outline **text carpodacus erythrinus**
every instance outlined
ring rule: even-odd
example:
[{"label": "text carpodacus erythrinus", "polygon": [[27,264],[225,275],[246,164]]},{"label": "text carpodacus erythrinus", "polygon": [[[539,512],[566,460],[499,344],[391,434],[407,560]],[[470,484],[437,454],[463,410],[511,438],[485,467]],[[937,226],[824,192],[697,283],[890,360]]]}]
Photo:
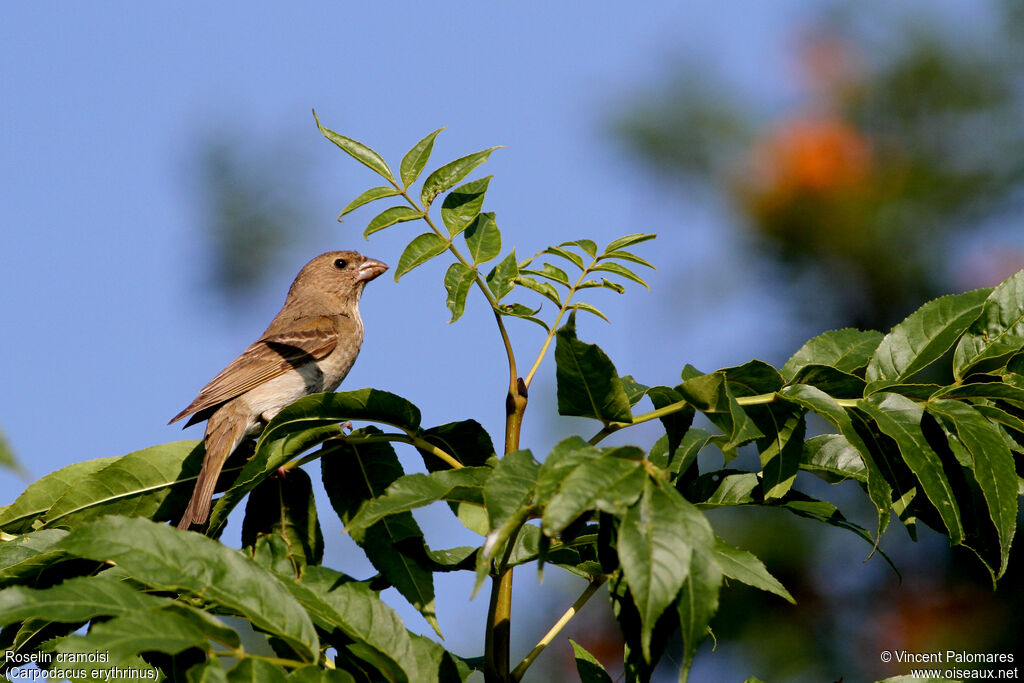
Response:
[{"label": "text carpodacus erythrinus", "polygon": [[190,503],[177,527],[185,529],[207,521],[217,480],[226,460],[245,437],[257,434],[283,408],[304,395],[336,390],[358,357],[364,334],[358,304],[365,284],[387,270],[386,264],[353,251],[338,251],[321,254],[305,265],[292,283],[283,307],[259,339],[207,384],[192,403],[169,423],[192,414],[186,426],[208,419],[205,435],[205,457]]}]

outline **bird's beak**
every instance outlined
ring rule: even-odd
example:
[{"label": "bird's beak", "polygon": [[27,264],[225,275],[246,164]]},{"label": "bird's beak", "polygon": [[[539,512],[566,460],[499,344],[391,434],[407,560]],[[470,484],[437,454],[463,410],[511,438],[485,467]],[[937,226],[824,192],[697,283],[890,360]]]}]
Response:
[{"label": "bird's beak", "polygon": [[359,267],[359,272],[356,278],[357,282],[367,282],[374,279],[389,269],[387,265],[377,260],[368,257]]}]

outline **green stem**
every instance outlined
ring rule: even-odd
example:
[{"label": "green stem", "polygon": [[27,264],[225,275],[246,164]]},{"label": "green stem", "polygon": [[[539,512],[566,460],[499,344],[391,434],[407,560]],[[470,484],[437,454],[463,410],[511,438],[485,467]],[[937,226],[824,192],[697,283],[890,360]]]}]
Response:
[{"label": "green stem", "polygon": [[558,634],[579,611],[582,607],[606,581],[606,577],[602,576],[593,580],[575,602],[556,622],[537,644],[515,668],[511,674],[512,681],[519,682],[529,667]]},{"label": "green stem", "polygon": [[213,652],[214,655],[220,657],[231,657],[240,660],[247,658],[258,659],[269,663],[288,668],[295,669],[302,667],[309,666],[311,662],[303,662],[295,660],[274,657],[264,656],[249,653],[240,648]]},{"label": "green stem", "polygon": [[[634,417],[632,422],[609,422],[587,442],[591,445],[595,445],[611,434],[622,429],[670,415],[685,409],[690,404],[685,399]],[[749,396],[737,397],[736,401],[740,406],[769,404],[779,399],[777,392]],[[834,399],[837,404],[845,408],[856,407],[858,399]]]},{"label": "green stem", "polygon": [[[439,458],[455,469],[463,468],[462,464],[451,455],[442,449],[411,433],[403,434],[376,434],[368,436],[356,437],[341,435],[329,439],[336,440],[357,444],[391,442],[407,443],[428,452]],[[318,451],[299,459],[291,461],[282,467],[287,470],[299,467],[321,457],[323,452]]]}]

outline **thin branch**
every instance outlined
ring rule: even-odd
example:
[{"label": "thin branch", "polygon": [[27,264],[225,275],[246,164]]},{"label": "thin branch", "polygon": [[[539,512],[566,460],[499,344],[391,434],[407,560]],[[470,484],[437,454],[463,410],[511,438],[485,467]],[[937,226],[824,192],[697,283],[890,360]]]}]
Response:
[{"label": "thin branch", "polygon": [[[391,442],[407,443],[428,452],[439,458],[455,469],[463,468],[462,464],[453,456],[437,446],[428,442],[424,439],[411,433],[403,434],[385,433],[366,436],[339,435],[328,440],[333,441],[341,441],[356,444]],[[318,451],[299,459],[291,461],[284,466],[285,470],[295,468],[322,457],[322,452]]]},{"label": "thin branch", "polygon": [[602,576],[591,581],[587,588],[573,604],[559,619],[537,644],[515,668],[512,672],[511,677],[513,681],[518,682],[529,667],[558,634],[579,611],[582,607],[606,581],[606,577]]}]

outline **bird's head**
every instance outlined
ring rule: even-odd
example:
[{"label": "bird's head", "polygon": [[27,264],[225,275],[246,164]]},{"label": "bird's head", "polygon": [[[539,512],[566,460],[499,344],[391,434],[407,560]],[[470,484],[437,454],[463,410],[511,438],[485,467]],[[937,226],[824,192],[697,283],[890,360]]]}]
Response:
[{"label": "bird's head", "polygon": [[289,301],[296,297],[335,300],[344,303],[357,303],[366,284],[386,271],[389,267],[380,261],[363,255],[355,251],[345,250],[324,253],[314,258],[303,267],[293,283],[288,295]]}]

